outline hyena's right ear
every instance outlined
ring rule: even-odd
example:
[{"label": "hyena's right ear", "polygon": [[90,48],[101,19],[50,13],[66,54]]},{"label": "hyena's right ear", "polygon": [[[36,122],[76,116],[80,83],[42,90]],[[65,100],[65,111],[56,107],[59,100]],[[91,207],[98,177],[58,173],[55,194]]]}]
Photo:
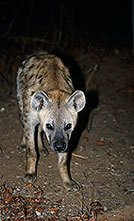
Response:
[{"label": "hyena's right ear", "polygon": [[31,99],[31,106],[34,110],[39,111],[41,110],[43,106],[46,107],[48,107],[50,105],[51,101],[51,100],[45,92],[41,91],[37,91],[36,94],[35,92]]}]

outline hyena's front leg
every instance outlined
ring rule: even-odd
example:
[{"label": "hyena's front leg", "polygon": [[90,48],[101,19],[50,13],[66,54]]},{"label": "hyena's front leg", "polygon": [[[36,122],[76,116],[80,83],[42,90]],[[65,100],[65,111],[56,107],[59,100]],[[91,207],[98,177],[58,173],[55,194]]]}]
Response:
[{"label": "hyena's front leg", "polygon": [[24,179],[24,182],[29,183],[34,183],[34,182],[36,179],[36,172],[37,174],[36,169],[37,159],[37,155],[35,147],[35,128],[32,127],[34,126],[30,126],[27,128],[25,128],[25,132],[26,146],[26,171]]},{"label": "hyena's front leg", "polygon": [[64,188],[68,191],[75,190],[73,191],[78,191],[80,187],[79,186],[75,181],[71,179],[68,169],[68,153],[66,152],[64,153],[58,153],[58,165],[60,173],[61,178],[63,183]]},{"label": "hyena's front leg", "polygon": [[[20,152],[24,152],[26,148],[26,140],[25,135],[23,130],[23,133],[21,137],[21,142],[19,146],[19,150]],[[20,120],[23,128],[24,128],[24,124],[23,121],[24,123],[23,114],[23,110],[21,104],[19,104],[20,113],[19,114]]]}]

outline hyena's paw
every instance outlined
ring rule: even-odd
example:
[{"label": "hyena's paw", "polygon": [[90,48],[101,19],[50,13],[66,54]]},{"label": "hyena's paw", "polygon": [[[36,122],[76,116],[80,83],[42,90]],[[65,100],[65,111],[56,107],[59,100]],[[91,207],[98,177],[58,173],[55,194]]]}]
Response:
[{"label": "hyena's paw", "polygon": [[36,181],[36,177],[35,174],[25,174],[25,175],[22,179],[25,183],[30,184],[28,183],[32,184]]},{"label": "hyena's paw", "polygon": [[72,182],[66,182],[63,184],[65,189],[70,192],[71,191],[79,192],[78,191],[80,190],[80,186],[73,180],[70,181]]}]

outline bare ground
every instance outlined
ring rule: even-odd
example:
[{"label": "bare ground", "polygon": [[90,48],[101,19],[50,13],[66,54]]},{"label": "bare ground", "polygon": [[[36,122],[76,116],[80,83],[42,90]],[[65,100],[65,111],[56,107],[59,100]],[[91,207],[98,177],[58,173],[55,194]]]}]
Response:
[{"label": "bare ground", "polygon": [[124,55],[117,51],[113,52],[109,55],[92,56],[89,52],[82,51],[77,49],[73,54],[77,62],[81,67],[82,71],[87,82],[89,75],[93,72],[92,68],[97,64],[97,70],[95,70],[90,83],[90,90],[97,91],[99,98],[98,106],[92,110],[86,127],[83,131],[77,147],[73,153],[71,161],[71,172],[73,179],[80,184],[81,188],[79,192],[66,192],[63,188],[60,178],[57,165],[57,155],[49,149],[49,156],[45,157],[41,156],[38,166],[38,179],[34,185],[26,185],[21,178],[24,174],[25,168],[25,153],[20,153],[18,148],[22,131],[18,115],[18,110],[16,100],[15,89],[10,97],[8,93],[7,87],[1,86],[0,109],[0,202],[0,220],[94,220],[105,220],[115,221],[134,220],[134,68],[133,57]]}]

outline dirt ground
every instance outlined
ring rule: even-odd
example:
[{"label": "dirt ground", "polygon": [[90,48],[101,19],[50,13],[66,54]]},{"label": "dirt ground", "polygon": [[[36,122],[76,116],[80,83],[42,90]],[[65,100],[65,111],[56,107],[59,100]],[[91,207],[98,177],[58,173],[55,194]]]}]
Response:
[{"label": "dirt ground", "polygon": [[[18,111],[16,99],[16,93],[14,88],[12,95],[9,95],[7,87],[1,86],[0,91],[0,179],[0,220],[87,220],[130,221],[134,220],[134,64],[132,56],[124,54],[117,50],[108,55],[106,54],[94,56],[89,52],[76,49],[72,54],[84,73],[84,77],[87,83],[90,75],[92,75],[90,83],[90,90],[95,91],[98,96],[98,104],[90,113],[87,125],[83,130],[76,149],[74,150],[71,161],[71,173],[72,177],[81,187],[79,192],[66,192],[63,188],[60,178],[57,165],[57,155],[49,148],[49,156],[45,157],[41,156],[38,166],[38,178],[34,185],[26,185],[21,178],[24,174],[25,168],[25,153],[19,152],[19,147],[22,130],[18,115]],[[90,99],[96,99],[93,95]],[[15,70],[17,69],[17,63]]]}]

